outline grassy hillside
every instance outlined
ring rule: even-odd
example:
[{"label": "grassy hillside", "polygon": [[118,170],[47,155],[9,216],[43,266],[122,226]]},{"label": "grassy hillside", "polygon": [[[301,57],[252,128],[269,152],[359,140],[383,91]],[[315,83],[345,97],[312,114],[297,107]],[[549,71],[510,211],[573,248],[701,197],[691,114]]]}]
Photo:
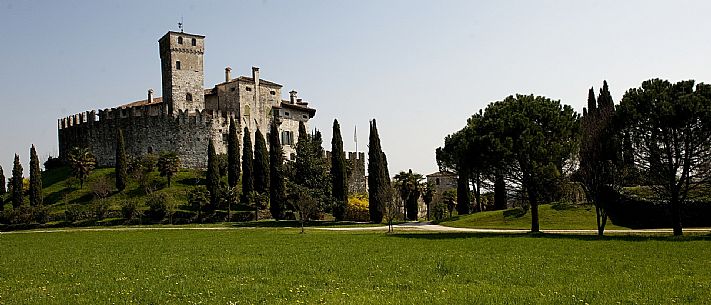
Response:
[{"label": "grassy hillside", "polygon": [[[515,229],[530,229],[531,225],[531,215],[530,211],[524,214],[521,209],[511,209],[502,211],[489,211],[468,215],[456,216],[451,219],[440,222],[440,224],[447,226],[467,228]],[[539,223],[541,229],[597,229],[595,211],[594,206],[575,206],[567,205],[554,207],[553,205],[541,205],[539,208]],[[625,229],[627,228],[616,226],[608,220],[606,229]]]},{"label": "grassy hillside", "polygon": [[[86,219],[87,224],[122,223],[121,206],[128,201],[134,201],[138,206],[139,210],[147,210],[146,202],[148,195],[146,188],[142,186],[134,179],[130,179],[126,189],[122,192],[117,192],[115,186],[114,168],[101,168],[93,170],[82,187],[77,179],[71,176],[71,172],[68,166],[43,172],[43,186],[44,202],[49,212],[50,224],[63,225],[83,225],[82,220],[72,221],[74,223],[65,223],[67,210],[90,214],[102,206],[108,209],[106,216],[102,219]],[[167,187],[167,179],[160,176],[157,170],[149,173],[146,180],[151,193],[168,195],[163,198],[176,204],[178,208],[177,214],[187,215],[194,213],[188,205],[188,192],[198,186],[204,184],[204,172],[195,170],[180,170],[172,179],[171,187]],[[10,209],[11,203],[6,199],[5,204],[5,210]],[[106,194],[104,198],[96,193],[101,193],[102,188]],[[24,201],[28,201],[27,195]]]},{"label": "grassy hillside", "polygon": [[711,236],[675,238],[610,237],[601,239],[591,236],[537,236],[517,235],[333,232],[310,230],[305,234],[298,234],[298,229],[234,229],[230,230],[151,230],[0,234],[0,303],[8,304],[376,304],[711,304],[711,269],[706,258],[711,257]]}]

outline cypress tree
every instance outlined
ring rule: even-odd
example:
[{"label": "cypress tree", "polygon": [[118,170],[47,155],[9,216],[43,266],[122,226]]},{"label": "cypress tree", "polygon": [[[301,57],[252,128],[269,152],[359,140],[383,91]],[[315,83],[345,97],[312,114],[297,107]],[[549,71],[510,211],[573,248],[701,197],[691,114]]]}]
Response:
[{"label": "cypress tree", "polygon": [[270,185],[269,189],[270,193],[270,211],[275,220],[283,219],[284,205],[286,199],[285,180],[284,182],[283,164],[284,160],[283,151],[280,141],[278,128],[275,120],[273,120],[270,127],[269,140],[270,149],[269,150],[269,163],[270,169],[269,171],[270,177],[269,181]]},{"label": "cypress tree", "polygon": [[389,172],[387,166],[387,160],[386,156],[382,150],[376,124],[376,120],[374,118],[370,123],[369,146],[368,154],[369,158],[368,167],[369,203],[369,210],[371,222],[377,223],[381,223],[383,218],[383,210],[382,208],[386,201],[392,200],[392,198],[388,198],[390,193],[390,183]]},{"label": "cypress tree", "polygon": [[12,190],[12,198],[11,196],[13,207],[16,208],[23,204],[23,169],[20,162],[19,156],[15,153],[12,174],[11,182]]},{"label": "cypress tree", "polygon": [[310,175],[310,173],[314,166],[311,158],[311,154],[309,150],[311,150],[311,139],[306,130],[304,122],[299,122],[299,132],[296,145],[295,176],[295,183],[306,187],[307,183],[307,179]]},{"label": "cypress tree", "polygon": [[250,133],[248,127],[244,128],[243,136],[242,171],[242,201],[246,203],[249,202],[249,194],[254,190],[253,175],[253,158],[251,138]]},{"label": "cypress tree", "polygon": [[233,188],[236,187],[239,180],[240,171],[239,146],[239,141],[237,132],[237,128],[233,118],[230,118],[230,122],[228,138],[228,185]]},{"label": "cypress tree", "polygon": [[[0,166],[0,196],[1,196],[7,193],[6,186],[6,178],[5,178],[2,166]],[[0,197],[0,202],[2,201]]]},{"label": "cypress tree", "polygon": [[125,148],[125,144],[124,139],[123,132],[120,128],[117,133],[116,153],[115,164],[115,186],[119,192],[123,191],[126,187],[128,174],[127,171],[127,158]]},{"label": "cypress tree", "polygon": [[32,145],[30,151],[30,187],[29,191],[30,205],[35,206],[39,206],[43,204],[42,186],[41,171],[37,154],[34,145]]},{"label": "cypress tree", "polygon": [[336,203],[333,209],[333,215],[337,221],[343,220],[348,199],[347,197],[348,191],[345,154],[343,148],[343,143],[341,135],[340,126],[337,120],[334,118],[333,127],[333,135],[331,143],[331,168],[330,168],[332,187],[332,193]]},{"label": "cypress tree", "polygon": [[267,151],[266,143],[263,135],[259,129],[255,133],[254,164],[253,162],[254,174],[254,189],[259,193],[265,193],[268,191],[269,183],[269,155]]},{"label": "cypress tree", "polygon": [[219,187],[220,179],[218,162],[213,141],[214,140],[210,139],[208,147],[208,157],[207,180],[207,187],[210,194],[210,204],[212,208],[216,208],[219,202]]}]

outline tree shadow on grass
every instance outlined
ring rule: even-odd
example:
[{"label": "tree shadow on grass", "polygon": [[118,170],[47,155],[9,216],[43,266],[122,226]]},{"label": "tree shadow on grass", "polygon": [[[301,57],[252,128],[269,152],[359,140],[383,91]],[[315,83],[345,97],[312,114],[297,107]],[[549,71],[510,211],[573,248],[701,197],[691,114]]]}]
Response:
[{"label": "tree shadow on grass", "polygon": [[388,237],[396,238],[437,240],[454,239],[483,238],[532,238],[555,239],[569,239],[594,242],[597,241],[633,241],[637,242],[650,241],[664,241],[677,242],[700,241],[711,241],[711,234],[696,234],[692,233],[678,237],[670,235],[661,235],[655,234],[639,235],[619,234],[600,237],[596,235],[576,234],[535,233],[489,233],[467,232],[418,233],[409,232],[405,233],[400,233],[396,232],[395,234],[389,234]]},{"label": "tree shadow on grass", "polygon": [[[266,220],[264,221],[253,221],[234,223],[233,226],[236,227],[248,227],[271,228],[298,227],[300,228],[301,226],[300,222],[296,220],[283,220],[279,221],[271,220]],[[367,223],[363,223],[348,221],[309,221],[304,224],[305,227],[327,227],[350,226],[361,226],[368,225]]]}]

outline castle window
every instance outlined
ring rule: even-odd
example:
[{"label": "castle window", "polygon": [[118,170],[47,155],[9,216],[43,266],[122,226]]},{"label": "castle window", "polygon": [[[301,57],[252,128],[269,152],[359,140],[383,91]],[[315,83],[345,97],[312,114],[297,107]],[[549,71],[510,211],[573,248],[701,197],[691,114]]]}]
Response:
[{"label": "castle window", "polygon": [[275,95],[276,94],[275,90],[271,90],[270,93],[271,95]]},{"label": "castle window", "polygon": [[305,115],[302,115],[303,120],[304,119],[308,119],[307,115],[303,114]]},{"label": "castle window", "polygon": [[281,144],[284,145],[293,145],[293,132],[291,131],[282,131],[281,138]]},{"label": "castle window", "polygon": [[183,44],[183,38],[179,36],[177,40],[178,42],[178,44]]},{"label": "castle window", "polygon": [[287,118],[289,116],[289,112],[284,112],[284,114]]},{"label": "castle window", "polygon": [[191,42],[192,46],[196,46],[196,39],[194,38],[192,38]]},{"label": "castle window", "polygon": [[245,90],[247,91],[251,91],[252,90],[251,87],[246,87]]},{"label": "castle window", "polygon": [[235,91],[236,89],[237,88],[234,87],[230,88],[230,91]]},{"label": "castle window", "polygon": [[180,61],[176,61],[176,70],[180,70],[181,68],[181,63]]},{"label": "castle window", "polygon": [[440,179],[438,178],[436,178],[435,183],[436,185],[440,185]]},{"label": "castle window", "polygon": [[191,93],[187,93],[186,96],[186,101],[193,101],[193,97]]},{"label": "castle window", "polygon": [[290,160],[295,160],[296,158],[296,154],[295,153],[291,153],[290,158]]}]

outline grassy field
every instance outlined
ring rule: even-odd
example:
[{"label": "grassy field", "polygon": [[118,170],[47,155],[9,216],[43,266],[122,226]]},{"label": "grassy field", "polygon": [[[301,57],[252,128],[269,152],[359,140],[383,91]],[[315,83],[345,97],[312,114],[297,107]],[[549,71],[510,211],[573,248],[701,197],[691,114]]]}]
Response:
[{"label": "grassy field", "polygon": [[[489,211],[461,216],[456,216],[451,219],[440,222],[441,225],[466,228],[514,229],[530,229],[531,225],[531,215],[530,211],[524,214],[517,213],[517,210],[510,209],[505,211]],[[569,206],[562,208],[555,208],[551,205],[541,205],[539,208],[539,223],[541,229],[589,229],[593,230],[597,229],[595,210],[593,206]],[[627,228],[615,225],[608,219],[606,229],[627,229]]]},{"label": "grassy field", "polygon": [[0,235],[0,304],[354,304],[636,304],[711,303],[711,236],[691,236],[680,239],[668,238],[621,237],[598,239],[590,236],[431,234],[401,232],[397,234],[373,233],[330,232],[311,229],[305,234],[298,234],[296,229],[262,228],[258,229],[71,232],[55,233],[20,233]]}]

